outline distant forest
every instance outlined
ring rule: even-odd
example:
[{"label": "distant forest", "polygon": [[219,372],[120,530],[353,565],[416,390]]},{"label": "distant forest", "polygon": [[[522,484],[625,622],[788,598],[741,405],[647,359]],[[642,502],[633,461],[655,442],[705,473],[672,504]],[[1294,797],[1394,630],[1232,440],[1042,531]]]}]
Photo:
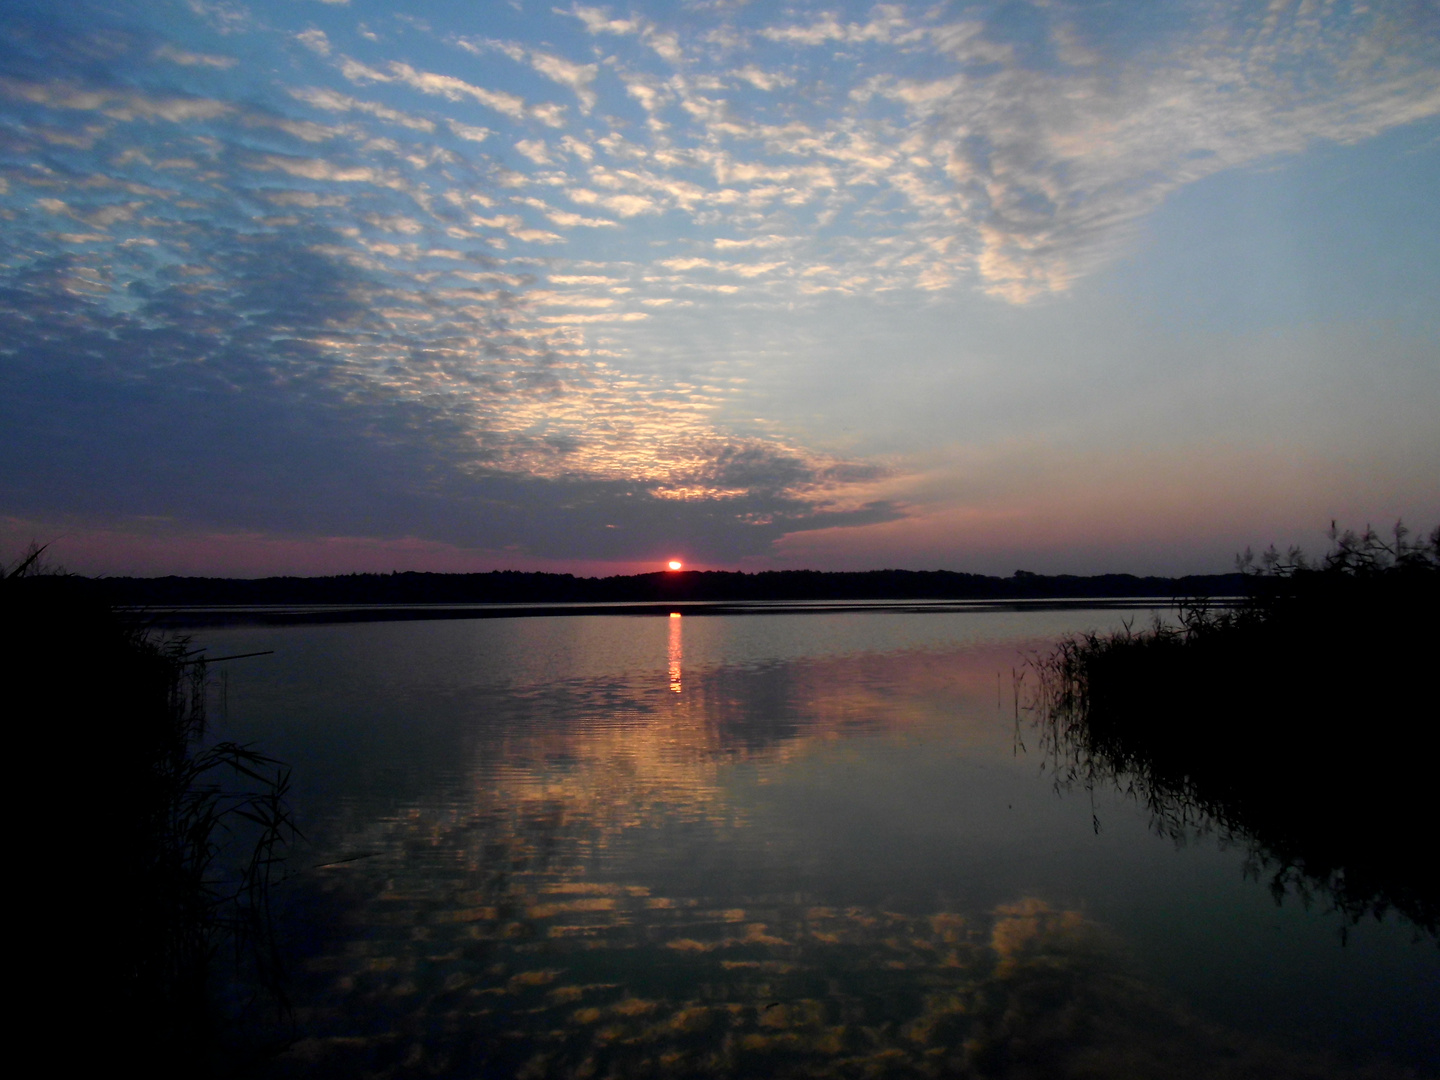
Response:
[{"label": "distant forest", "polygon": [[704,601],[942,600],[1006,600],[1140,597],[1173,598],[1241,595],[1246,591],[1246,576],[1238,573],[1170,578],[1112,574],[1089,576],[1035,574],[1024,571],[1001,577],[946,571],[881,570],[862,572],[789,570],[756,572],[684,571],[595,578],[536,572],[350,574],[337,576],[246,579],[179,577],[100,579],[113,604],[153,607],[204,605],[237,606],[315,604],[359,605],[597,603]]}]

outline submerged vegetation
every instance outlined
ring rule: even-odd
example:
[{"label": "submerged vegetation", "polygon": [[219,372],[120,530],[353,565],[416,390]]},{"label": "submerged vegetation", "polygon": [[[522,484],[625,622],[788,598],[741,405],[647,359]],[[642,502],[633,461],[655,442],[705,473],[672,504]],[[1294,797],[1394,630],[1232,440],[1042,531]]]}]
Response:
[{"label": "submerged vegetation", "polygon": [[1395,909],[1428,935],[1440,935],[1440,876],[1433,858],[1433,776],[1440,740],[1436,719],[1435,657],[1440,654],[1440,527],[1417,541],[1398,523],[1389,541],[1367,527],[1363,533],[1331,531],[1331,550],[1317,562],[1294,550],[1239,558],[1250,585],[1244,600],[1228,608],[1195,601],[1182,606],[1179,625],[1066,637],[1050,654],[1033,659],[1040,683],[1032,707],[1061,784],[1115,785],[1147,803],[1157,828],[1179,839],[1195,830],[1212,830],[1250,845],[1253,872],[1267,876],[1277,901],[1290,894],[1325,897],[1353,923]]},{"label": "submerged vegetation", "polygon": [[[53,940],[75,940],[81,955],[53,958],[56,982],[101,960],[105,1000],[90,1028],[112,1041],[106,1050],[138,1055],[151,1074],[204,1075],[233,1066],[246,1052],[234,1036],[259,1007],[284,1006],[269,903],[287,846],[298,834],[287,810],[288,770],[248,746],[210,739],[206,721],[207,661],[185,638],[163,638],[111,609],[101,586],[42,565],[42,549],[33,549],[0,576],[0,621],[4,627],[8,690],[17,708],[12,729],[24,767],[64,769],[67,776],[39,806],[26,840],[30,865],[41,868],[49,905],[37,914]],[[55,985],[56,1000],[65,1000],[66,986]]]}]

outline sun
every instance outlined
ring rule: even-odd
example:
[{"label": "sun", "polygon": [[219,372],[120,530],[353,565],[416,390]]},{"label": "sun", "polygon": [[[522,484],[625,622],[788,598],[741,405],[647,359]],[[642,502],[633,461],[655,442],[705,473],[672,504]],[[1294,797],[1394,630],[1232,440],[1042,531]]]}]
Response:
[{"label": "sun", "polygon": [[673,571],[681,570],[683,565],[681,561],[677,560],[670,560],[668,563],[668,568]]}]

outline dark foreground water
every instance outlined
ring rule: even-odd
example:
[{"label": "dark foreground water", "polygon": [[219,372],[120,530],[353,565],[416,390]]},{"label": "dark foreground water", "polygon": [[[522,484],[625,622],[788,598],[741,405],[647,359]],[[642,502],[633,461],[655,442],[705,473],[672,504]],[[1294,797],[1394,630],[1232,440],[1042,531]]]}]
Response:
[{"label": "dark foreground water", "polygon": [[[1117,791],[1058,790],[1015,703],[1012,669],[1061,631],[1118,624],[1122,612],[978,612],[500,619],[217,631],[197,636],[216,655],[274,648],[276,655],[227,663],[228,736],[255,740],[294,767],[296,810],[311,841],[291,859],[296,874],[282,889],[282,931],[293,953],[294,1044],[264,1069],[272,1076],[1312,1076],[1440,1074],[1440,949],[1398,919],[1345,926],[1322,898],[1274,900],[1243,845],[1200,834],[1181,846],[1152,832],[1145,810]],[[1354,717],[1354,738],[1375,737],[1377,718]]]}]

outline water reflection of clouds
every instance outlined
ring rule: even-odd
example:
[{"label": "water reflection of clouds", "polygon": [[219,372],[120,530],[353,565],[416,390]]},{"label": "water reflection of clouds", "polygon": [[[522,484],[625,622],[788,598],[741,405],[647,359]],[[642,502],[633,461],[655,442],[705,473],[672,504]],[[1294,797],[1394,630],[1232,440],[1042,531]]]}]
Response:
[{"label": "water reflection of clouds", "polygon": [[[711,876],[701,891],[667,884],[657,862],[724,842],[747,852],[767,841],[729,794],[726,771],[736,765],[779,772],[840,740],[872,740],[941,720],[962,734],[970,717],[994,717],[998,651],[926,651],[840,656],[766,665],[697,667],[680,679],[682,618],[671,618],[666,645],[667,678],[572,680],[512,701],[476,745],[464,781],[367,821],[360,807],[344,848],[380,853],[317,873],[311,887],[321,910],[336,912],[304,966],[296,996],[301,1040],[272,1066],[275,1075],[808,1076],[1062,1075],[1082,1068],[1096,1075],[1329,1075],[1327,1064],[1300,1061],[1206,1025],[1146,986],[1123,963],[1118,945],[1083,915],[1030,898],[981,910],[891,911],[879,905],[845,905],[797,892],[752,892]],[[1006,725],[975,723],[974,739],[997,729],[1008,744]]]},{"label": "water reflection of clouds", "polygon": [[[971,679],[956,680],[939,657],[919,651],[883,657],[840,657],[741,667],[692,668],[682,676],[684,618],[669,618],[666,691],[663,695],[635,694],[606,681],[562,689],[569,723],[543,723],[542,731],[508,735],[504,750],[510,765],[500,788],[491,774],[477,777],[476,789],[514,806],[539,796],[564,799],[570,813],[586,818],[607,835],[642,810],[648,819],[732,820],[736,811],[723,805],[720,772],[741,762],[764,768],[781,767],[849,736],[879,736],[955,716],[959,699],[993,694],[992,657],[976,652],[965,666],[982,667]],[[542,695],[532,713],[539,714],[552,699]]]},{"label": "water reflection of clouds", "polygon": [[[744,827],[746,810],[728,796],[724,774],[739,764],[766,771],[784,768],[846,739],[889,735],[935,723],[963,730],[965,715],[993,716],[995,670],[1011,656],[1007,650],[911,651],[818,658],[750,666],[692,667],[681,679],[683,618],[670,618],[665,682],[657,685],[655,675],[564,679],[493,698],[462,783],[426,793],[400,809],[367,821],[365,806],[352,805],[338,845],[350,850],[394,850],[424,833],[427,845],[450,850],[486,850],[504,833],[504,844],[528,847],[538,830],[549,830],[540,844],[579,863],[613,847],[636,826],[703,828],[718,839]],[[1010,746],[1005,729],[976,723],[969,737]]]},{"label": "water reflection of clouds", "polygon": [[1028,898],[970,917],[952,912],[908,915],[868,908],[828,908],[763,897],[744,907],[714,908],[689,899],[655,896],[643,888],[554,880],[538,885],[524,906],[503,890],[455,897],[482,903],[445,909],[424,896],[391,887],[371,900],[373,936],[311,963],[311,976],[328,983],[329,1005],[301,1011],[307,1034],[273,1066],[278,1075],[363,1073],[383,1077],[469,1074],[528,1076],[668,1075],[861,1077],[1130,1075],[1137,1076],[1347,1076],[1322,1057],[1297,1055],[1207,1024],[1134,975],[1111,937],[1081,914]]}]

